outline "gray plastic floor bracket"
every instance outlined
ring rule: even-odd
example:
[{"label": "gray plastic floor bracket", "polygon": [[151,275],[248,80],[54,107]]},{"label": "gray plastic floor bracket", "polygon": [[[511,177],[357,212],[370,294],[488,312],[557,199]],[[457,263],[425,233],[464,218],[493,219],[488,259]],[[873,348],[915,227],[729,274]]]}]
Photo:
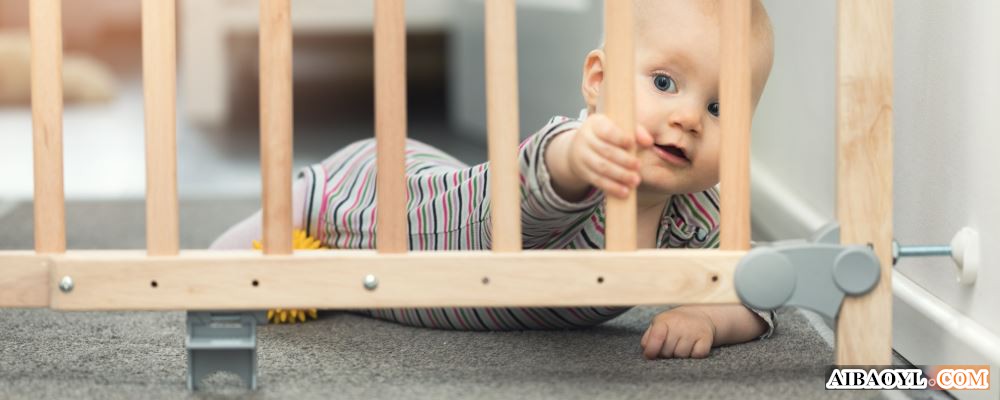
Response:
[{"label": "gray plastic floor bracket", "polygon": [[218,371],[231,372],[240,377],[246,386],[255,391],[257,387],[256,325],[266,323],[266,314],[262,312],[198,312],[188,311],[187,316],[187,335],[186,344],[188,356],[188,390],[197,390],[201,388],[201,380]]},{"label": "gray plastic floor bracket", "polygon": [[839,226],[834,222],[820,229],[808,240],[791,240],[759,245],[750,250],[737,265],[734,278],[737,294],[746,305],[762,310],[773,310],[783,306],[792,306],[808,308],[835,322],[845,295],[857,296],[870,292],[880,279],[880,265],[872,249],[864,245],[839,245]]}]

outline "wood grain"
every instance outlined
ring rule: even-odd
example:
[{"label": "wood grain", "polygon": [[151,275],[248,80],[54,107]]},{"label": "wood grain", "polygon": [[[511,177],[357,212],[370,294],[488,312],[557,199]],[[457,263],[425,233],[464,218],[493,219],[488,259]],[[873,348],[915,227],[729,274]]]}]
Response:
[{"label": "wood grain", "polygon": [[837,79],[837,218],[841,226],[841,242],[845,244],[872,244],[881,264],[881,280],[873,291],[863,296],[845,298],[838,318],[836,342],[836,362],[840,365],[885,365],[891,362],[892,329],[891,253],[893,209],[893,133],[892,129],[893,119],[893,1],[840,0],[838,11]]},{"label": "wood grain", "polygon": [[519,131],[516,16],[516,5],[514,0],[492,0],[485,2],[485,13],[487,119],[490,169],[492,238],[492,250],[498,252],[511,252],[520,251],[522,246],[521,227],[520,191],[518,153]]},{"label": "wood grain", "polygon": [[375,76],[377,171],[376,190],[377,201],[376,230],[376,249],[382,253],[402,253],[408,251],[408,231],[405,153],[407,132],[406,71],[406,28],[404,0],[375,0],[374,30]]},{"label": "wood grain", "polygon": [[[634,76],[635,72],[634,11],[631,1],[605,1],[605,15],[606,55],[605,78],[606,82],[605,113],[618,127],[628,140],[635,141],[635,99]],[[636,229],[637,207],[635,190],[630,190],[627,199],[614,196],[606,196],[606,249],[610,251],[631,251],[637,249],[637,233]],[[635,154],[634,145],[631,153]]]},{"label": "wood grain", "polygon": [[293,129],[292,98],[292,31],[290,18],[291,10],[290,0],[260,0],[260,35],[259,39],[261,142],[261,159],[263,222],[263,254],[290,254],[292,250],[292,234],[291,181]]},{"label": "wood grain", "polygon": [[179,250],[179,218],[177,192],[176,115],[176,6],[174,0],[142,0],[142,41],[144,104],[146,143],[146,228],[147,250],[150,255],[176,255]]},{"label": "wood grain", "polygon": [[66,250],[62,123],[63,101],[61,0],[31,0],[29,6],[31,53],[31,94],[33,145],[34,191],[34,232],[35,250],[40,253],[62,253]]},{"label": "wood grain", "polygon": [[[50,286],[54,288],[61,276],[71,276],[76,285],[72,292],[51,291],[51,308],[65,310],[141,310],[310,308],[417,307],[442,306],[530,306],[621,305],[697,303],[739,303],[733,287],[733,269],[745,252],[693,249],[672,249],[619,253],[600,251],[525,251],[514,253],[497,253],[485,251],[413,252],[405,254],[384,254],[363,250],[302,251],[290,256],[264,255],[250,251],[225,252],[183,251],[177,257],[147,257],[142,251],[79,251],[51,257],[53,264]],[[376,291],[365,290],[362,281],[367,274],[374,274],[379,281]]]},{"label": "wood grain", "polygon": [[750,157],[751,93],[750,42],[751,0],[720,1],[720,56],[721,60],[720,79],[720,113],[722,133],[722,146],[720,150],[720,248],[727,250],[748,250],[750,246]]},{"label": "wood grain", "polygon": [[45,255],[40,255],[30,251],[6,251],[0,253],[0,307],[30,308],[39,307],[49,307],[49,285],[52,280],[50,276],[50,259]]}]

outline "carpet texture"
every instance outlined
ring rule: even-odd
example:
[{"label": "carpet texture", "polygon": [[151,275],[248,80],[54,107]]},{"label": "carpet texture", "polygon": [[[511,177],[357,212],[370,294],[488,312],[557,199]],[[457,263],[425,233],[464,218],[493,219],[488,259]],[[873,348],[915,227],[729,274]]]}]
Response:
[{"label": "carpet texture", "polygon": [[[219,373],[207,380],[208,390],[196,393],[187,392],[184,314],[180,312],[59,312],[48,310],[0,309],[0,398],[282,398],[663,398],[750,399],[879,398],[885,393],[824,391],[824,370],[834,360],[831,348],[800,313],[790,308],[779,312],[779,328],[771,339],[713,349],[709,359],[648,361],[641,357],[639,340],[650,319],[661,307],[638,307],[603,326],[578,331],[458,332],[413,328],[341,312],[326,312],[319,320],[297,325],[271,325],[258,328],[259,391],[244,391],[237,377]],[[68,203],[67,207],[67,236],[70,249],[137,248],[144,247],[144,204],[140,201]],[[182,248],[204,248],[227,227],[257,209],[257,201],[237,200],[223,202],[181,201]],[[0,219],[0,249],[31,249],[31,204],[22,204]],[[923,399],[935,394],[915,392],[905,395]]]}]

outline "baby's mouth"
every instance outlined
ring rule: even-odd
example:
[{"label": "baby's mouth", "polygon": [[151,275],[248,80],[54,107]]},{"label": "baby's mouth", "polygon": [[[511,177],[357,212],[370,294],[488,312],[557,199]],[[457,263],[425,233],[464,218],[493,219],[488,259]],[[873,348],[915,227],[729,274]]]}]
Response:
[{"label": "baby's mouth", "polygon": [[655,145],[655,146],[670,154],[682,159],[690,163],[690,159],[686,156],[685,150],[674,145],[659,145]]}]

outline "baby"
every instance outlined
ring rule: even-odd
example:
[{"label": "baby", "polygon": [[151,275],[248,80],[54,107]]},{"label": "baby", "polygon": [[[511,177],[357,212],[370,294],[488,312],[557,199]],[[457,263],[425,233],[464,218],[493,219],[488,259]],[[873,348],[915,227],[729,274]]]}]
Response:
[{"label": "baby", "polygon": [[[523,247],[527,249],[600,249],[604,247],[604,195],[625,196],[632,190],[637,190],[637,236],[640,248],[709,248],[719,246],[719,206],[718,195],[720,136],[719,96],[720,46],[718,0],[636,0],[636,129],[634,141],[621,140],[616,125],[603,114],[605,53],[601,48],[590,52],[583,63],[582,92],[587,108],[578,119],[555,117],[519,146]],[[490,249],[491,232],[488,163],[470,167],[432,147],[410,139],[407,151],[409,246],[412,250]],[[293,190],[293,224],[332,248],[375,248],[375,145],[372,139],[351,144],[322,162],[300,171]],[[712,347],[769,337],[775,326],[773,313],[754,311],[742,305],[686,305],[663,312],[655,317],[640,340],[645,358],[704,358]],[[561,329],[594,326],[628,311],[622,307],[579,307],[575,308],[468,308],[386,309],[363,311],[367,315],[414,326],[469,330]],[[753,1],[751,54],[753,107],[757,104],[770,71],[773,55],[772,34],[767,14],[758,0]],[[246,248],[260,236],[260,212],[230,229],[213,244],[213,248]],[[636,157],[625,150],[637,145]]]}]

